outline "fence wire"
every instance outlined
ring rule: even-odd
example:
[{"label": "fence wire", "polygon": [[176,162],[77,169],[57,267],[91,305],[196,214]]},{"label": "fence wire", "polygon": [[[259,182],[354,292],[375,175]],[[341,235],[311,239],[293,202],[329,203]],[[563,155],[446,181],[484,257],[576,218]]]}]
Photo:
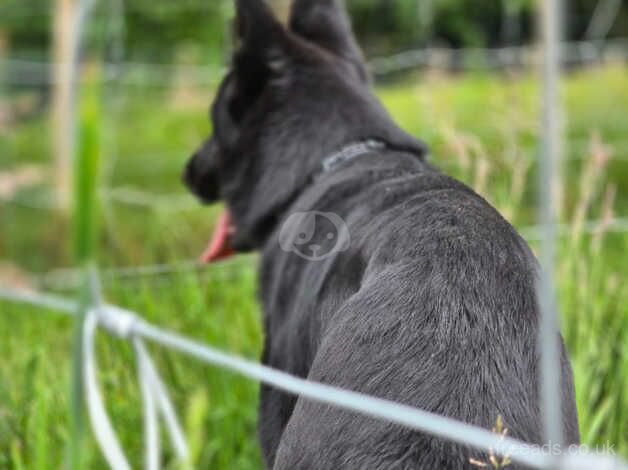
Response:
[{"label": "fence wire", "polygon": [[[104,268],[100,270],[102,282],[106,284],[124,282],[123,286],[130,282],[151,278],[160,278],[159,285],[168,284],[166,278],[174,274],[193,273],[209,276],[213,279],[226,280],[231,279],[245,268],[254,271],[253,264],[256,258],[254,255],[240,255],[237,259],[210,266],[205,265],[197,260],[189,260],[166,263],[133,266]],[[76,268],[61,268],[42,273],[25,273],[26,278],[39,288],[66,291],[77,289],[82,284],[83,274],[81,270]],[[583,223],[578,232],[589,235],[601,233],[623,233],[628,232],[628,217],[616,217],[611,219],[590,220]],[[543,239],[542,224],[518,228],[518,232],[529,242],[539,242]],[[556,224],[555,229],[555,234],[557,238],[573,236],[573,224]],[[135,284],[129,284],[129,288],[135,288]]]},{"label": "fence wire", "polygon": [[[368,65],[372,73],[377,77],[384,77],[391,74],[424,67],[460,70],[487,69],[499,69],[515,67],[528,68],[542,64],[538,48],[529,45],[494,48],[463,48],[457,49],[433,47],[408,50],[387,56],[373,58]],[[185,77],[184,83],[189,86],[209,86],[216,85],[225,73],[224,67],[212,65],[179,65],[114,61],[101,64],[102,79],[105,83],[115,81],[131,86],[171,87],[173,74],[180,73]],[[617,38],[563,42],[560,47],[561,62],[566,65],[580,65],[608,61],[628,61],[628,38]],[[18,86],[33,86],[55,84],[55,78],[48,73],[55,63],[47,61],[36,61],[17,58],[2,58],[0,62],[0,69],[5,72],[0,75],[0,83]]]}]

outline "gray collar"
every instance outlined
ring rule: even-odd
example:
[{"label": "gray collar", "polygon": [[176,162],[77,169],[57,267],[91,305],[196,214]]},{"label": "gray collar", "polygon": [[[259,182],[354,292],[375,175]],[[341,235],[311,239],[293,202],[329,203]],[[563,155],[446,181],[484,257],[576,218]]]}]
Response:
[{"label": "gray collar", "polygon": [[322,163],[322,170],[324,174],[335,169],[342,164],[364,155],[372,153],[377,150],[385,149],[387,146],[384,142],[374,139],[370,139],[356,143],[351,144],[343,148],[339,151],[325,158]]}]

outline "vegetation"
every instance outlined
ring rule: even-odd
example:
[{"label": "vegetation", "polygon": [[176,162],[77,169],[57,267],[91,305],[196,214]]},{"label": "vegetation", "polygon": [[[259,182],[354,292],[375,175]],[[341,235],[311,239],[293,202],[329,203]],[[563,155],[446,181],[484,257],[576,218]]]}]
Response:
[{"label": "vegetation", "polygon": [[[366,45],[369,53],[388,53],[432,43],[447,45],[453,47],[480,47],[531,42],[534,36],[534,9],[537,3],[532,0],[487,0],[480,2],[473,0],[346,0],[362,44]],[[181,0],[174,2],[163,0],[136,0],[125,3],[125,26],[129,47],[129,59],[164,62],[179,50],[192,48],[206,60],[220,59],[225,46],[224,41],[233,9],[233,0]],[[6,35],[13,48],[21,54],[47,54],[54,0],[1,0],[0,5],[0,36]],[[565,4],[568,12],[566,34],[572,40],[582,39],[598,2],[587,0],[572,0]],[[116,2],[98,2],[90,37],[92,42],[102,43],[111,21],[110,13]],[[628,5],[623,4],[609,32],[609,37],[624,37],[628,35]]]},{"label": "vegetation", "polygon": [[[628,342],[628,287],[622,277],[628,258],[628,235],[610,231],[602,223],[594,234],[585,233],[584,220],[609,218],[614,208],[628,208],[628,122],[624,110],[628,108],[628,69],[619,67],[573,73],[566,82],[568,160],[565,166],[563,220],[570,225],[562,239],[557,277],[564,334],[573,361],[583,441],[590,445],[611,444],[614,451],[628,457]],[[197,257],[209,236],[218,208],[201,208],[181,187],[180,174],[187,157],[210,131],[205,112],[213,91],[189,86],[155,89],[128,84],[103,86],[100,116],[85,118],[100,130],[101,147],[99,262],[103,268],[177,262]],[[433,73],[377,89],[380,96],[402,126],[432,146],[434,163],[478,190],[520,229],[534,224],[539,96],[533,77],[471,75],[454,78]],[[0,300],[0,469],[55,469],[68,457],[66,445],[71,430],[68,401],[72,342],[72,320]],[[260,311],[255,299],[255,257],[251,255],[197,272],[184,271],[148,278],[105,278],[105,295],[109,301],[139,312],[155,324],[252,359],[259,358],[261,343]],[[0,129],[0,175],[33,164],[43,177],[39,184],[12,191],[11,200],[0,203],[0,250],[5,261],[0,264],[0,282],[30,287],[51,286],[50,279],[30,275],[73,265],[72,223],[64,216],[45,207],[51,202],[45,180],[50,164],[48,120],[43,116]],[[151,349],[184,421],[197,468],[257,469],[261,463],[255,435],[257,384],[156,347]],[[141,407],[130,345],[104,335],[98,339],[102,389],[125,449],[135,462],[142,459]],[[87,440],[87,468],[106,468],[91,436]],[[155,205],[145,206],[132,189],[153,192]],[[76,295],[76,288],[56,286],[65,295]],[[534,243],[534,231],[521,230]]]}]

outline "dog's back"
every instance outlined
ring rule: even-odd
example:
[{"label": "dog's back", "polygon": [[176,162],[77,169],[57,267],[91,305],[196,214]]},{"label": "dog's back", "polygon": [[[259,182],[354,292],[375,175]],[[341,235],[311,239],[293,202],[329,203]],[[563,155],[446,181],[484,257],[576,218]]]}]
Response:
[{"label": "dog's back", "polygon": [[[351,238],[350,248],[314,263],[277,248],[277,243],[269,243],[264,258],[262,295],[267,313],[266,362],[314,380],[396,401],[487,428],[493,427],[501,416],[510,436],[532,443],[542,443],[538,385],[538,359],[535,349],[538,315],[535,297],[536,262],[527,245],[498,213],[469,189],[403,153],[389,152],[385,159],[377,154],[349,164],[305,193],[291,210],[336,213],[346,222]],[[284,430],[273,429],[273,419],[259,423],[261,437],[279,447],[275,468],[436,469],[474,468],[468,458],[482,455],[451,443],[369,418],[303,399],[298,400]],[[566,432],[569,443],[579,441],[569,363],[562,357]],[[266,389],[262,399],[281,400],[282,394]],[[314,235],[310,243],[324,243],[325,231]],[[290,408],[295,401],[284,395]]]}]

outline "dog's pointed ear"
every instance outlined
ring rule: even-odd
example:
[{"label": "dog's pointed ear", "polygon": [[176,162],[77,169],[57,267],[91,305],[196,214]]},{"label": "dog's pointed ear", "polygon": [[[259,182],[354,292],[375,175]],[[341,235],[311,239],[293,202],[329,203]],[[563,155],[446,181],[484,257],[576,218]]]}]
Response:
[{"label": "dog's pointed ear", "polygon": [[363,80],[368,81],[368,74],[365,64],[363,55],[354,35],[349,17],[347,13],[343,0],[294,0],[290,20],[290,27],[293,32],[352,63],[357,69],[359,75]]},{"label": "dog's pointed ear", "polygon": [[270,80],[283,75],[288,68],[289,62],[288,33],[274,15],[264,0],[235,0],[237,14],[235,24],[239,45],[233,57],[232,67],[239,98],[245,109],[261,94]]},{"label": "dog's pointed ear", "polygon": [[[283,75],[288,68],[289,42],[288,33],[275,17],[264,0],[235,0],[236,10],[235,31],[239,44],[233,56],[232,69],[228,83],[224,88],[224,96],[227,107],[220,110],[223,117],[231,119],[233,124],[237,124],[261,95],[272,80]],[[278,79],[275,83],[281,83]]]},{"label": "dog's pointed ear", "polygon": [[274,15],[264,0],[236,0],[236,29],[238,37],[240,41],[240,50],[249,55],[257,55],[259,59],[265,61],[274,55],[284,47],[286,39],[286,33],[283,27]]}]

